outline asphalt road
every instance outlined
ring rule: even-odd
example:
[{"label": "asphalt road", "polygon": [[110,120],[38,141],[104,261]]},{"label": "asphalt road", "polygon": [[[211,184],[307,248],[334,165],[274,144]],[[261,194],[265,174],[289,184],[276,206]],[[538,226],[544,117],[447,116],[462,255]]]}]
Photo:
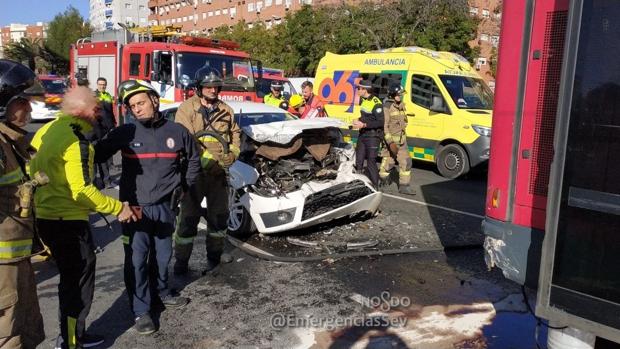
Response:
[{"label": "asphalt road", "polygon": [[[485,169],[479,169],[461,180],[445,180],[425,164],[415,163],[413,182],[418,194],[414,196],[399,196],[394,185],[386,189],[380,213],[375,217],[364,220],[346,221],[293,233],[299,239],[332,241],[379,240],[381,248],[416,247],[444,247],[447,252],[439,252],[373,257],[363,257],[303,263],[275,263],[251,257],[238,250],[233,250],[234,262],[221,266],[204,277],[201,272],[204,264],[204,235],[198,237],[190,263],[191,273],[186,277],[173,279],[174,288],[192,300],[186,307],[156,314],[159,331],[151,336],[141,336],[132,330],[133,317],[129,308],[122,275],[123,253],[118,224],[113,220],[110,228],[99,216],[92,216],[95,240],[103,250],[98,256],[95,298],[88,321],[89,331],[106,336],[106,341],[100,348],[485,348],[534,348],[535,321],[525,310],[519,287],[504,279],[499,270],[488,271],[484,262],[480,224],[483,213],[486,182]],[[36,278],[47,338],[40,348],[51,348],[58,333],[57,294],[58,275],[53,262],[35,262]],[[285,236],[256,236],[247,241],[273,254],[312,254],[317,252],[288,244]],[[543,330],[539,337],[541,344],[545,342]],[[110,189],[107,193],[115,196],[117,191]]]}]

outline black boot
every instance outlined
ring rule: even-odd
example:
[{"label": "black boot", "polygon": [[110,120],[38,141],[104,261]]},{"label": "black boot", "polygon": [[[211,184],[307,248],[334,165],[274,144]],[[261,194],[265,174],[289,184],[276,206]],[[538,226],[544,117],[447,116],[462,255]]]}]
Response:
[{"label": "black boot", "polygon": [[173,267],[173,273],[178,276],[187,274],[189,270],[188,265],[188,261],[186,260],[176,259],[176,260]]}]

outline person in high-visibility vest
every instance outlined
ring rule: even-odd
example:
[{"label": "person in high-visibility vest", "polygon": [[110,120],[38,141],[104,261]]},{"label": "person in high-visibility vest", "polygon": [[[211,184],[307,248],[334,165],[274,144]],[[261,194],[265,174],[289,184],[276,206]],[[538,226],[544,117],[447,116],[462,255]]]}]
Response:
[{"label": "person in high-visibility vest", "polygon": [[40,311],[33,271],[30,260],[32,251],[34,224],[31,206],[32,183],[28,177],[26,167],[30,157],[30,150],[25,131],[20,128],[27,124],[32,109],[27,98],[18,95],[32,86],[35,75],[30,69],[16,62],[0,58],[0,106],[4,111],[0,125],[0,203],[0,278],[0,295],[3,300],[0,315],[0,348],[34,348],[45,339],[42,317]]},{"label": "person in high-visibility vest", "polygon": [[[222,144],[214,137],[205,135],[196,139],[201,145],[201,159],[202,171],[181,202],[174,239],[175,244],[174,251],[175,260],[174,269],[175,276],[188,273],[188,263],[192,253],[194,239],[197,234],[197,227],[201,216],[205,216],[207,223],[206,245],[207,255],[205,271],[210,271],[221,263],[230,263],[232,260],[226,238],[229,213],[228,198],[229,192],[225,169],[231,166],[240,154],[241,138],[241,129],[236,121],[233,109],[218,97],[223,85],[222,76],[218,70],[207,66],[198,70],[195,75],[196,83],[196,94],[181,104],[175,115],[175,122],[185,126],[194,136],[203,131],[209,131],[221,136],[228,145],[230,152],[224,153]],[[206,215],[200,204],[204,198],[207,203]]]},{"label": "person in high-visibility vest", "polygon": [[97,117],[98,102],[91,90],[86,87],[79,86],[68,90],[64,97],[57,119],[44,125],[34,135],[31,144],[36,150],[36,154],[30,162],[30,173],[45,172],[49,178],[49,183],[37,189],[35,193],[36,225],[39,235],[54,257],[60,276],[58,288],[60,333],[56,347],[66,349],[89,347],[100,344],[105,340],[101,336],[86,332],[86,321],[94,296],[96,262],[95,249],[89,219],[90,213],[114,214],[121,223],[138,220],[127,202],[122,202],[112,197],[104,195],[93,185],[92,178],[93,174],[94,148],[85,135],[92,131]]},{"label": "person in high-visibility vest", "polygon": [[415,190],[410,186],[412,161],[408,149],[406,130],[408,122],[405,106],[401,98],[405,92],[403,88],[400,84],[393,84],[388,89],[388,97],[386,101],[384,110],[385,114],[384,139],[387,146],[383,151],[380,173],[379,173],[381,181],[386,184],[389,182],[389,173],[398,161],[399,177],[399,193],[411,195],[415,195]]},{"label": "person in high-visibility vest", "polygon": [[289,104],[282,94],[283,86],[283,82],[276,80],[272,81],[270,86],[271,92],[263,97],[264,103],[270,105],[286,110],[289,108]]},{"label": "person in high-visibility vest", "polygon": [[366,173],[376,188],[378,188],[379,180],[379,172],[376,161],[379,151],[381,141],[383,137],[384,121],[384,115],[382,102],[379,98],[372,94],[372,84],[370,80],[361,80],[357,85],[357,92],[360,97],[360,118],[353,121],[352,124],[353,128],[359,130],[359,134],[356,146],[356,169],[359,173],[363,173],[364,165],[364,161],[366,161]]}]

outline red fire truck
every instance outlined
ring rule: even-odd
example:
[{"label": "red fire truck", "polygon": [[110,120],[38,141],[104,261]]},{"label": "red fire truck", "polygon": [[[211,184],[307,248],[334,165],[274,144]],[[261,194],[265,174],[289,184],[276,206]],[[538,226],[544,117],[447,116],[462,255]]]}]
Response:
[{"label": "red fire truck", "polygon": [[493,120],[485,219],[482,226],[486,235],[485,246],[487,263],[502,269],[505,276],[523,285],[538,288],[536,314],[556,325],[549,333],[548,348],[592,348],[596,337],[620,342],[620,65],[620,0],[504,0]]},{"label": "red fire truck", "polygon": [[182,102],[186,96],[185,90],[192,85],[195,72],[206,65],[215,68],[223,75],[224,84],[221,94],[222,100],[249,101],[256,101],[256,89],[251,60],[249,54],[239,50],[239,44],[228,41],[178,35],[163,28],[151,28],[149,33],[160,33],[156,39],[162,41],[152,41],[154,36],[150,35],[150,40],[146,41],[139,39],[128,40],[127,38],[142,37],[128,31],[120,32],[101,33],[96,37],[80,40],[70,48],[70,72],[74,83],[78,77],[87,78],[94,90],[98,76],[107,78],[110,93],[116,93],[115,88],[120,82],[129,79],[139,79],[150,80],[153,86],[160,91],[161,103]]}]

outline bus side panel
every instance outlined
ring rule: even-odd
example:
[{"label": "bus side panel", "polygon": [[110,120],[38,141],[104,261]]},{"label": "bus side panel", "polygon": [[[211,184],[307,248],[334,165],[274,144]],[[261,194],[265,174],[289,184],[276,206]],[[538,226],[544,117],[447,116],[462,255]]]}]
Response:
[{"label": "bus side panel", "polygon": [[[519,92],[519,78],[525,68],[515,69],[520,66],[520,62],[522,45],[516,43],[522,43],[524,39],[523,35],[526,9],[526,1],[515,0],[503,2],[503,13],[510,13],[510,17],[505,15],[502,19],[498,57],[498,63],[494,103],[490,156],[487,187],[486,216],[501,221],[507,221],[509,186],[511,175],[511,160],[513,156],[513,134],[515,130],[515,121]],[[493,205],[493,196],[496,191],[499,196]]]},{"label": "bus side panel", "polygon": [[568,0],[548,0],[546,1],[536,1],[536,5],[528,63],[528,70],[522,126],[520,132],[520,141],[517,162],[514,223],[544,230],[545,214],[550,167],[553,156],[553,138],[557,107],[560,78],[568,13]]}]

